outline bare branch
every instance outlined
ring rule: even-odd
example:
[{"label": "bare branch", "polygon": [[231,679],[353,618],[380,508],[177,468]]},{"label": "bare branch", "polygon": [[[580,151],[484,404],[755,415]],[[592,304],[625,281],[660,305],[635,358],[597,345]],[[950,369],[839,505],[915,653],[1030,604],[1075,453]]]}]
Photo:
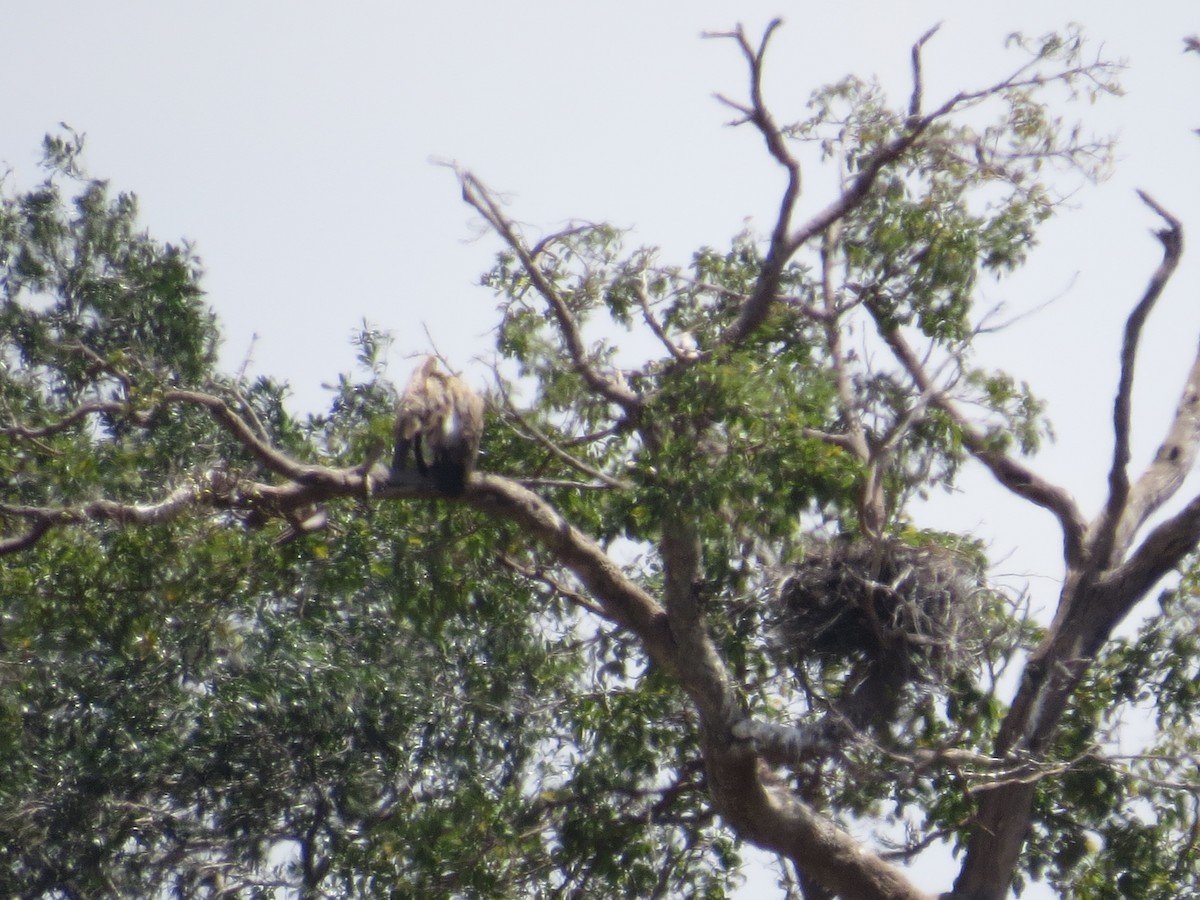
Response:
[{"label": "bare branch", "polygon": [[1005,453],[990,446],[985,435],[968,422],[956,405],[945,393],[936,387],[921,362],[898,329],[887,325],[875,312],[873,303],[866,306],[873,314],[882,337],[922,393],[953,420],[959,429],[964,445],[971,454],[984,465],[1003,486],[1013,493],[1053,513],[1059,521],[1064,541],[1064,554],[1069,565],[1082,560],[1087,524],[1070,495],[1063,489],[1046,481],[1031,470]]},{"label": "bare branch", "polygon": [[1193,362],[1171,425],[1153,460],[1136,483],[1121,518],[1114,540],[1114,558],[1118,558],[1126,552],[1134,536],[1150,515],[1176,494],[1194,465],[1200,440],[1200,352]]},{"label": "bare branch", "polygon": [[921,36],[911,49],[911,61],[913,86],[909,106],[909,116],[911,121],[917,121],[921,114],[923,95],[922,51],[924,46],[936,33],[942,27],[940,22]]},{"label": "bare branch", "polygon": [[1200,543],[1200,497],[1195,497],[1176,515],[1152,529],[1126,562],[1105,575],[1098,585],[1108,597],[1107,606],[1111,608],[1110,617],[1120,618],[1162,578],[1174,570]]},{"label": "bare branch", "polygon": [[[1167,227],[1155,233],[1165,248],[1163,259],[1152,276],[1144,294],[1127,319],[1120,360],[1121,368],[1113,415],[1114,449],[1109,478],[1109,496],[1093,542],[1093,554],[1103,567],[1109,565],[1128,548],[1116,540],[1118,531],[1125,542],[1131,540],[1133,531],[1152,510],[1144,501],[1138,504],[1139,520],[1135,521],[1126,516],[1130,486],[1128,474],[1132,404],[1132,391],[1138,346],[1145,321],[1179,263],[1183,247],[1181,224],[1144,192],[1138,191],[1139,197],[1166,221]],[[1188,470],[1195,455],[1197,434],[1174,449],[1175,456],[1187,455],[1184,473]],[[1160,489],[1158,504],[1171,496]],[[1175,490],[1182,481],[1181,477],[1174,481]]]},{"label": "bare branch", "polygon": [[768,40],[781,21],[777,19],[770,23],[757,50],[751,47],[740,26],[735,32],[711,36],[731,38],[738,44],[750,69],[750,106],[742,106],[720,96],[721,101],[742,113],[744,118],[738,124],[751,123],[764,138],[769,153],[787,173],[787,180],[772,234],[768,253],[754,291],[744,304],[738,317],[719,341],[724,344],[738,344],[762,322],[771,303],[775,299],[784,266],[799,245],[789,240],[788,233],[793,212],[801,191],[801,174],[799,162],[792,156],[783,133],[774,120],[766,106],[762,90],[763,63]]},{"label": "bare branch", "polygon": [[710,34],[705,36],[732,39],[737,43],[747,62],[750,72],[750,106],[744,106],[719,95],[718,100],[745,115],[742,123],[752,123],[764,137],[770,154],[795,178],[797,194],[799,189],[799,165],[789,151],[781,129],[776,125],[764,101],[762,86],[765,52],[771,36],[782,24],[782,20],[774,19],[768,25],[757,49],[751,46],[740,26],[734,32]]},{"label": "bare branch", "polygon": [[172,390],[164,393],[163,398],[164,403],[178,402],[204,407],[223,428],[258,459],[268,470],[292,481],[303,482],[329,469],[299,463],[274,448],[263,438],[259,436],[254,428],[230,408],[226,402],[211,394],[188,390]]},{"label": "bare branch", "polygon": [[572,363],[572,367],[582,378],[590,390],[616,404],[629,416],[636,417],[641,407],[641,399],[623,382],[606,377],[589,364],[586,350],[578,324],[566,302],[547,278],[537,262],[536,253],[527,247],[511,221],[504,215],[499,202],[484,184],[471,173],[456,167],[455,172],[460,182],[464,201],[478,211],[517,256],[535,288],[547,303],[554,317]]}]

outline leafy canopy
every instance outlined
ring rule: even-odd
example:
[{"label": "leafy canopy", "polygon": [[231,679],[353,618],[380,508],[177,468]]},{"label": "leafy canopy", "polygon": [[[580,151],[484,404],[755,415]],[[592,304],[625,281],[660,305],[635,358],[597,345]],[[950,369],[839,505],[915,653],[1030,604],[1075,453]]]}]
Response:
[{"label": "leafy canopy", "polygon": [[[1077,34],[1026,44],[1030,60],[1000,83],[924,111],[919,76],[906,108],[892,106],[878,85],[851,78],[813,93],[805,119],[778,127],[761,101],[762,56],[736,33],[753,75],[749,105],[733,104],[790,178],[783,215],[772,235],[741,234],[676,266],[609,225],[580,225],[528,242],[474,175],[459,172],[466,197],[505,245],[483,282],[498,301],[496,376],[479,483],[463,505],[382,490],[375,463],[384,453],[397,394],[384,365],[388,336],[363,325],[358,368],[334,385],[328,410],[304,416],[288,409],[286,384],[218,369],[218,329],[190,246],[159,243],[138,228],[136,199],[84,174],[77,135],[47,137],[44,182],[0,197],[0,515],[7,554],[0,557],[0,892],[24,896],[329,896],[726,895],[736,881],[742,838],[773,845],[743,821],[721,782],[746,756],[720,742],[749,728],[773,786],[888,858],[908,861],[939,839],[967,847],[980,796],[1017,764],[994,751],[1009,710],[1000,677],[1047,638],[1015,598],[989,584],[985,547],[975,537],[919,528],[913,502],[954,479],[970,455],[1006,474],[1049,433],[1041,404],[1023,382],[973,363],[977,288],[1025,263],[1039,226],[1057,210],[1056,178],[1102,174],[1109,149],[1056,120],[1048,92],[1112,93],[1111,66],[1083,62]],[[1132,640],[1109,642],[1073,693],[1041,768],[1017,881],[1047,878],[1071,897],[1172,896],[1197,879],[1195,849],[1196,648],[1193,572]],[[791,222],[803,153],[835,169],[843,199],[803,227]],[[1154,705],[1160,732],[1151,750],[1131,761],[1105,752],[1122,713]],[[792,854],[796,882],[807,891],[827,875]]]}]

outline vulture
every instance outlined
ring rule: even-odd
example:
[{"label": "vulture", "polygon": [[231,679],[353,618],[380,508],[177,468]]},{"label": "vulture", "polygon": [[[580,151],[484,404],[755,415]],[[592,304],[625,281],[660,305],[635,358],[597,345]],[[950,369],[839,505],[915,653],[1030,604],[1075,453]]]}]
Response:
[{"label": "vulture", "polygon": [[428,356],[414,373],[399,401],[395,429],[395,447],[392,468],[394,477],[405,470],[411,450],[416,471],[423,477],[429,478],[442,494],[454,497],[461,496],[478,454],[483,424],[483,401],[464,382],[451,374],[438,371],[436,357]]}]

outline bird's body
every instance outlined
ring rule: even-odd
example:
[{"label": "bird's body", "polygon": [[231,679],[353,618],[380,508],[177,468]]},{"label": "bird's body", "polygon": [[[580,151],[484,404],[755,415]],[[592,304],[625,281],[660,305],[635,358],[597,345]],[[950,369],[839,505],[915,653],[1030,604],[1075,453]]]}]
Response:
[{"label": "bird's body", "polygon": [[431,479],[439,491],[449,496],[461,496],[478,454],[483,424],[483,402],[464,382],[452,375],[438,370],[435,357],[429,356],[416,370],[399,401],[395,431],[395,448],[392,468],[394,473],[404,472],[410,450],[416,470],[420,475]]}]

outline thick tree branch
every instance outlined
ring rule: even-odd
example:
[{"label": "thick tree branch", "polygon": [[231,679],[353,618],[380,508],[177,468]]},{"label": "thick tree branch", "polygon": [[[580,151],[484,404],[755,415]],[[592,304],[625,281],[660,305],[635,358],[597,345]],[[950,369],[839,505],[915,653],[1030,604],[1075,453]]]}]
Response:
[{"label": "thick tree branch", "polygon": [[[733,693],[703,625],[694,588],[700,549],[685,527],[664,540],[663,556],[671,561],[667,579],[670,613],[627,577],[593,540],[576,529],[543,499],[505,478],[476,472],[472,477],[464,501],[485,513],[513,521],[571,571],[611,620],[635,633],[653,662],[675,677],[697,705],[702,719],[703,747],[710,788],[721,814],[747,839],[790,858],[844,896],[876,900],[929,900],[898,870],[862,848],[858,841],[793,797],[789,786],[775,782],[746,743],[733,738]],[[687,659],[699,645],[703,659]]]},{"label": "thick tree branch", "polygon": [[727,670],[713,643],[700,607],[701,546],[696,527],[691,516],[682,512],[668,516],[664,521],[660,547],[664,570],[664,590],[668,619],[678,654],[679,675],[682,685],[699,709],[704,727],[726,736],[734,722],[745,716]]},{"label": "thick tree branch", "polygon": [[190,404],[204,407],[220,425],[271,472],[292,481],[302,482],[319,477],[328,470],[321,467],[299,463],[273,447],[223,400],[210,394],[186,390],[172,390],[164,393],[163,400],[167,403],[177,402]]},{"label": "thick tree branch", "polygon": [[897,869],[864,850],[857,841],[793,797],[788,786],[772,780],[746,742],[734,739],[732,726],[740,717],[734,693],[705,629],[695,590],[700,548],[688,528],[669,529],[662,548],[667,571],[668,611],[627,577],[592,539],[577,530],[544,500],[507,479],[476,472],[469,483],[465,501],[485,513],[513,521],[571,571],[611,620],[635,633],[652,661],[676,678],[696,704],[702,720],[703,748],[713,798],[724,816],[744,837],[791,858],[843,895],[880,900],[926,900]]},{"label": "thick tree branch", "polygon": [[1196,497],[1181,511],[1152,530],[1125,563],[1107,573],[1098,584],[1106,596],[1111,595],[1106,605],[1110,608],[1110,616],[1121,618],[1160,580],[1178,567],[1182,560],[1200,544],[1200,497]]},{"label": "thick tree branch", "polygon": [[[230,511],[265,521],[275,516],[293,520],[296,512],[337,497],[361,498],[369,493],[384,493],[384,489],[374,486],[387,484],[388,473],[382,466],[366,474],[356,469],[338,469],[297,465],[304,473],[304,480],[275,485],[240,479],[224,468],[210,469],[175,487],[159,500],[141,503],[124,503],[108,500],[98,500],[76,505],[48,507],[0,503],[0,516],[29,522],[29,530],[24,534],[0,540],[0,556],[28,549],[53,529],[93,523],[111,522],[123,526],[152,525],[174,520],[199,509]],[[390,486],[387,494],[421,497],[435,496],[431,488],[424,481],[409,488]]]},{"label": "thick tree branch", "polygon": [[1153,460],[1133,487],[1114,539],[1114,559],[1120,559],[1128,549],[1137,531],[1154,511],[1176,494],[1194,465],[1200,443],[1200,352],[1193,362],[1171,425]]},{"label": "thick tree branch", "polygon": [[[1125,542],[1132,539],[1132,530],[1139,526],[1151,511],[1143,496],[1136,514],[1143,517],[1139,521],[1127,515],[1130,487],[1128,472],[1132,410],[1132,392],[1138,347],[1145,321],[1179,263],[1183,251],[1182,226],[1178,221],[1144,192],[1138,191],[1140,198],[1166,221],[1167,227],[1156,233],[1164,248],[1163,259],[1152,276],[1144,294],[1127,319],[1120,359],[1120,373],[1113,413],[1114,447],[1109,479],[1109,495],[1093,541],[1092,552],[1103,567],[1114,564],[1127,547],[1117,540],[1118,530]],[[1176,454],[1189,454],[1188,469],[1195,453],[1195,438],[1174,450]],[[1159,487],[1160,503],[1171,495]],[[1182,479],[1175,481],[1176,489]]]},{"label": "thick tree branch", "polygon": [[860,900],[930,900],[929,896],[916,888],[902,871],[865,849],[859,840],[836,826],[797,797],[789,785],[774,778],[752,754],[715,751],[706,747],[706,758],[709,781],[715,796],[726,801],[720,805],[722,815],[743,838],[789,859],[810,879],[838,896]]},{"label": "thick tree branch", "polygon": [[665,611],[652,597],[626,576],[592,539],[578,530],[542,498],[509,479],[485,473],[475,473],[470,479],[464,501],[487,514],[517,523],[526,534],[544,547],[576,577],[603,609],[607,618],[632,632],[639,638],[652,661],[673,674],[678,670],[677,651]]},{"label": "thick tree branch", "polygon": [[953,897],[969,900],[994,900],[1007,890],[994,879],[997,866],[1008,872],[1015,867],[1029,826],[1037,759],[1044,754],[1078,684],[1116,626],[1162,577],[1172,570],[1200,542],[1200,497],[1151,533],[1125,564],[1117,565],[1148,513],[1176,492],[1195,457],[1198,427],[1196,410],[1200,360],[1194,365],[1167,441],[1153,464],[1131,492],[1127,474],[1131,420],[1131,393],[1136,351],[1144,321],[1177,265],[1183,248],[1180,224],[1143,193],[1142,198],[1167,220],[1168,228],[1159,233],[1165,256],[1127,322],[1121,360],[1121,374],[1114,409],[1114,454],[1106,506],[1091,529],[1086,548],[1077,559],[1068,555],[1068,569],[1055,618],[1044,640],[1030,656],[1014,701],[999,730],[995,754],[1029,754],[1029,777],[997,784],[981,798],[978,817]]}]

